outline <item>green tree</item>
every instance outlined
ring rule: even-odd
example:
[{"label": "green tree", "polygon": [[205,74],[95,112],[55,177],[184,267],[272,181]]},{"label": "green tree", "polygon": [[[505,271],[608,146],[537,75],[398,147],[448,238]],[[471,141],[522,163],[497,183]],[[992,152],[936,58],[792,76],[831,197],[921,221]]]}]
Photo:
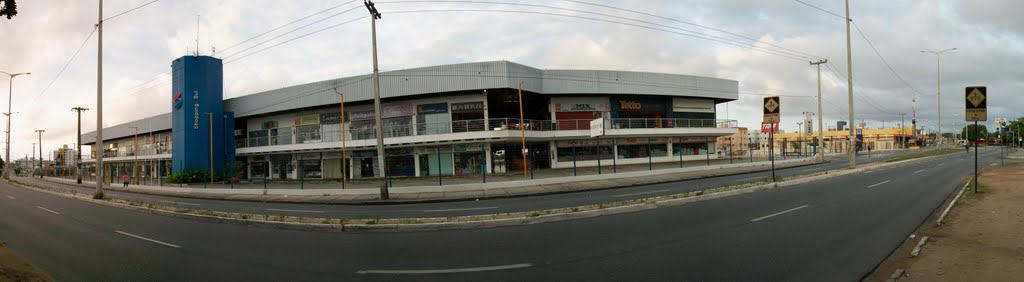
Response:
[{"label": "green tree", "polygon": [[15,2],[15,0],[0,0],[0,4],[1,3],[4,5],[0,6],[0,16],[6,16],[7,19],[11,19],[12,17],[17,15],[17,6]]},{"label": "green tree", "polygon": [[964,134],[961,136],[965,136],[965,139],[976,140],[983,138],[987,138],[989,136],[989,132],[986,126],[980,124],[976,126],[971,124],[962,129],[961,134]]}]

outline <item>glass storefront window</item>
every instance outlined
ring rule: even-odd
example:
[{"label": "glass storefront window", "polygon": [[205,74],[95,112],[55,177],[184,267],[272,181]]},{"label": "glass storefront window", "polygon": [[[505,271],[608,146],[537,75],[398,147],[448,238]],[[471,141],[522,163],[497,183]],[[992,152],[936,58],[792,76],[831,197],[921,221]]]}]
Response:
[{"label": "glass storefront window", "polygon": [[[612,142],[609,140],[601,140],[600,144],[593,140],[571,140],[567,141],[556,141],[558,162],[567,162],[573,160],[573,154],[575,151],[575,161],[585,161],[601,159],[612,159]],[[573,144],[575,141],[575,147]]]},{"label": "glass storefront window", "polygon": [[385,138],[392,137],[396,137],[407,136],[411,135],[411,128],[412,116],[404,116],[402,117],[397,117],[385,118],[381,120],[383,125],[382,130],[383,135]]},{"label": "glass storefront window", "polygon": [[321,138],[321,129],[319,124],[315,124],[313,125],[304,125],[295,127],[296,138],[296,143],[300,144],[303,143],[319,142]]},{"label": "glass storefront window", "polygon": [[319,159],[305,159],[301,161],[302,167],[302,173],[304,178],[322,178],[321,163]]}]

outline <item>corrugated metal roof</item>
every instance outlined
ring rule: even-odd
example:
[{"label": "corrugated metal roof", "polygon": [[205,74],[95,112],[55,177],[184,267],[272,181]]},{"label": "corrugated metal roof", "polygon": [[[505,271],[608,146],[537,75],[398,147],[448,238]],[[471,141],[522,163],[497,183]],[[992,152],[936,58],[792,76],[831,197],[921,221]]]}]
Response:
[{"label": "corrugated metal roof", "polygon": [[[145,118],[135,121],[104,128],[104,141],[122,138],[135,135],[135,131],[132,127],[138,127],[139,134],[152,132],[169,131],[172,127],[171,123],[172,119],[171,113],[167,113]],[[82,133],[81,139],[83,145],[90,145],[95,143],[95,131]]]}]

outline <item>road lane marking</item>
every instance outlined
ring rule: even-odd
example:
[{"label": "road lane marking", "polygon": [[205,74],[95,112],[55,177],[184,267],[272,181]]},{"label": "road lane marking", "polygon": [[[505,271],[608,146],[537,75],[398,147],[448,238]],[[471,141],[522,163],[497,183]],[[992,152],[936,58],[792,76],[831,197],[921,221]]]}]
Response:
[{"label": "road lane marking", "polygon": [[754,178],[749,178],[736,180],[736,182],[740,182],[752,180],[764,179],[764,177],[752,177]]},{"label": "road lane marking", "polygon": [[51,213],[59,215],[60,213],[57,212],[40,206],[35,206],[38,208]]},{"label": "road lane marking", "polygon": [[996,166],[1000,163],[991,163],[990,166]]},{"label": "road lane marking", "polygon": [[866,174],[875,172],[873,170],[869,170],[864,172]]},{"label": "road lane marking", "polygon": [[470,208],[454,209],[450,209],[430,210],[426,210],[422,211],[427,213],[434,212],[448,212],[461,211],[480,210],[495,209],[499,208],[496,206],[492,206],[494,207],[484,207]]},{"label": "road lane marking", "polygon": [[277,209],[269,208],[265,210],[272,211],[292,212],[317,213],[323,213],[323,211],[313,210],[303,210],[283,209]]},{"label": "road lane marking", "polygon": [[892,180],[887,180],[885,181],[871,185],[866,188],[871,188],[887,183],[891,181]]},{"label": "road lane marking", "polygon": [[187,205],[199,206],[200,204],[191,203],[179,202],[164,200],[160,200],[159,202],[174,204]]},{"label": "road lane marking", "polygon": [[5,196],[11,199],[15,199],[15,197],[8,195]]},{"label": "road lane marking", "polygon": [[914,174],[921,172],[922,172],[926,169],[920,169],[922,170],[918,170],[913,173]]},{"label": "road lane marking", "polygon": [[477,272],[525,268],[533,266],[529,263],[522,263],[516,264],[482,267],[464,268],[442,269],[405,270],[359,270],[355,272],[358,274],[445,274],[456,273]]},{"label": "road lane marking", "polygon": [[174,248],[182,248],[181,246],[164,242],[148,238],[133,234],[117,230],[115,230],[115,232],[123,235],[154,243],[160,244],[166,246]]},{"label": "road lane marking", "polygon": [[943,163],[940,163],[936,166],[941,166],[945,164],[945,162],[941,162]]},{"label": "road lane marking", "polygon": [[669,189],[666,189],[662,190],[658,190],[654,191],[642,192],[633,193],[616,195],[615,195],[611,197],[625,197],[638,195],[651,194],[665,192],[670,191]]},{"label": "road lane marking", "polygon": [[805,205],[779,212],[765,216],[753,219],[751,222],[755,222],[769,218],[797,210],[808,207],[810,205]]},{"label": "road lane marking", "polygon": [[822,168],[812,168],[810,169],[801,170],[804,172],[819,170]]}]

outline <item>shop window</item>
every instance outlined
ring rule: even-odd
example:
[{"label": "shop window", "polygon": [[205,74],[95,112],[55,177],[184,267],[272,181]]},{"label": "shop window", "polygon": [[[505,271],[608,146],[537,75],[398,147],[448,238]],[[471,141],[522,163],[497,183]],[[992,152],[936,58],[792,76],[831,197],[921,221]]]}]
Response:
[{"label": "shop window", "polygon": [[319,124],[315,124],[313,125],[308,125],[296,126],[295,129],[296,134],[295,138],[297,144],[319,142],[321,139],[321,129]]}]

